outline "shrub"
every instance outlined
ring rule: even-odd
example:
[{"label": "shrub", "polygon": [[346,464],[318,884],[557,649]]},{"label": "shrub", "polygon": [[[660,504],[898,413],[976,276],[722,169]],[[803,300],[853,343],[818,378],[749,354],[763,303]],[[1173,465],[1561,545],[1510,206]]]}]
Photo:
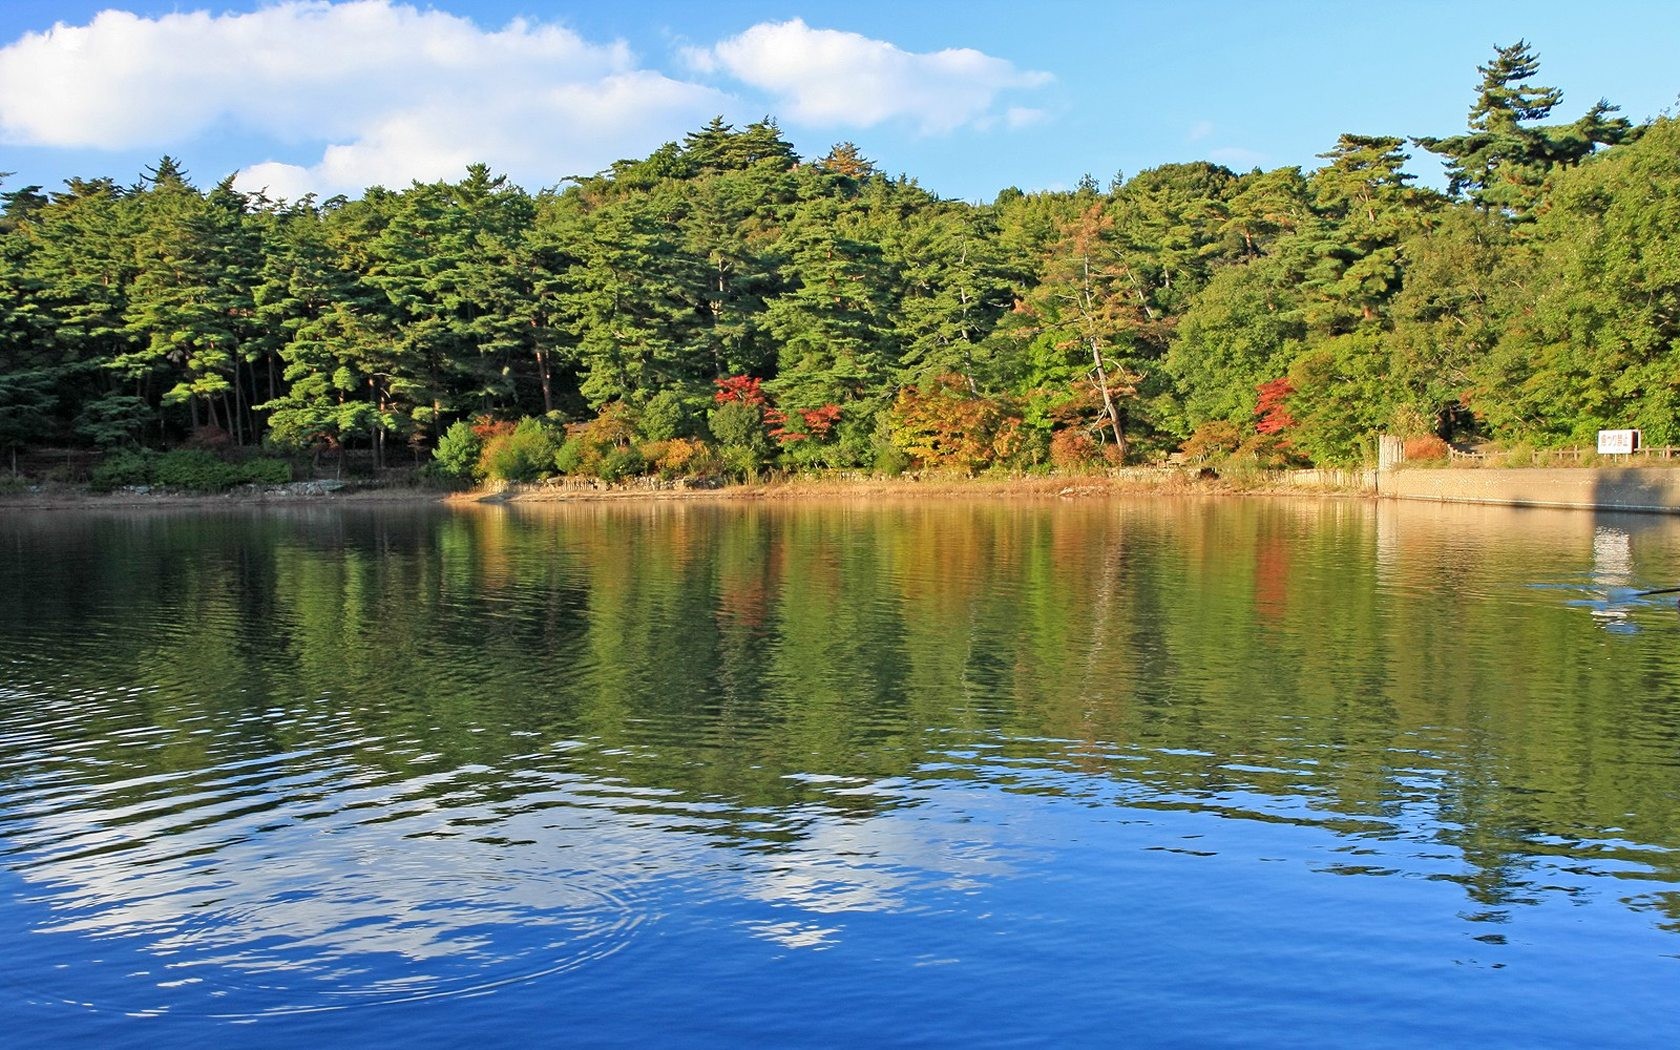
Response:
[{"label": "shrub", "polygon": [[642,447],[642,454],[648,466],[662,478],[695,477],[706,476],[717,472],[719,463],[712,449],[705,443],[696,439],[675,438],[669,440],[652,442]]},{"label": "shrub", "polygon": [[91,472],[90,485],[95,491],[107,492],[125,486],[150,485],[196,492],[220,492],[242,484],[270,485],[285,484],[291,480],[291,467],[287,461],[270,457],[256,457],[240,462],[228,462],[205,449],[183,448],[160,454],[145,450],[125,450],[105,457]]},{"label": "shrub", "polygon": [[743,477],[754,477],[767,458],[770,450],[769,438],[765,429],[761,407],[749,401],[737,399],[720,402],[708,415],[709,429],[719,446],[719,455],[731,473]]},{"label": "shrub", "polygon": [[[585,477],[596,477],[611,481],[644,470],[647,463],[635,446],[635,412],[627,406],[616,402],[603,406],[594,420],[567,426],[565,440],[553,454],[552,463],[561,473]],[[669,441],[652,443],[664,445]]]},{"label": "shrub", "polygon": [[90,486],[94,491],[107,492],[126,486],[151,484],[154,454],[146,450],[124,450],[106,456],[93,467],[90,476]]},{"label": "shrub", "polygon": [[469,479],[473,476],[483,450],[483,441],[467,421],[456,421],[441,435],[433,452],[433,469],[438,474],[449,478]]},{"label": "shrub", "polygon": [[653,442],[693,436],[700,427],[705,407],[704,398],[697,396],[685,396],[683,392],[668,388],[654,395],[640,412],[639,427],[644,437]]},{"label": "shrub", "polygon": [[585,434],[571,432],[555,454],[555,467],[561,474],[587,476],[592,473],[593,460],[599,457]]},{"label": "shrub", "polygon": [[647,464],[639,450],[632,446],[628,448],[613,448],[601,457],[597,475],[603,480],[611,482],[642,473]]},{"label": "shrub", "polygon": [[1256,469],[1271,470],[1296,468],[1308,465],[1309,461],[1288,439],[1276,434],[1254,434],[1247,439],[1229,457],[1228,462],[1250,465]]},{"label": "shrub", "polygon": [[553,435],[543,421],[535,418],[527,418],[518,422],[510,432],[494,435],[485,442],[479,458],[479,471],[483,477],[512,482],[525,482],[538,480],[553,470],[557,451]]},{"label": "shrub", "polygon": [[1535,466],[1537,462],[1537,454],[1535,448],[1527,442],[1519,442],[1503,451],[1497,458],[1496,465],[1509,468],[1523,468]]},{"label": "shrub", "polygon": [[154,464],[152,478],[157,485],[197,492],[220,492],[240,483],[240,471],[235,466],[224,462],[208,451],[200,449],[177,449],[161,455]]},{"label": "shrub", "polygon": [[263,485],[279,485],[289,483],[292,479],[291,464],[284,460],[266,457],[249,459],[238,466],[241,473],[240,483]]},{"label": "shrub", "polygon": [[1243,437],[1238,425],[1227,420],[1215,420],[1201,424],[1180,447],[1180,451],[1190,463],[1201,463],[1220,460],[1234,453],[1243,444]]},{"label": "shrub", "polygon": [[1409,438],[1404,441],[1404,453],[1406,461],[1431,461],[1444,460],[1450,458],[1450,445],[1438,436],[1431,434],[1422,436]]},{"label": "shrub", "polygon": [[911,465],[910,456],[896,445],[883,445],[878,447],[874,465],[874,473],[889,477],[901,476]]},{"label": "shrub", "polygon": [[1053,465],[1059,470],[1086,470],[1100,457],[1096,443],[1086,431],[1080,428],[1068,428],[1054,432],[1050,444],[1050,458]]}]

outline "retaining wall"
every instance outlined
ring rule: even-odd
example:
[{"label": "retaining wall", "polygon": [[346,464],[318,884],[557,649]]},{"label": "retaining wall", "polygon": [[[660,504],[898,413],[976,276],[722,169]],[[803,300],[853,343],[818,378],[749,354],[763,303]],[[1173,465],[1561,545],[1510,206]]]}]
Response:
[{"label": "retaining wall", "polygon": [[1557,469],[1537,468],[1421,469],[1407,467],[1377,472],[1377,495],[1386,498],[1509,505],[1670,513],[1680,513],[1680,469],[1644,468],[1591,468]]}]

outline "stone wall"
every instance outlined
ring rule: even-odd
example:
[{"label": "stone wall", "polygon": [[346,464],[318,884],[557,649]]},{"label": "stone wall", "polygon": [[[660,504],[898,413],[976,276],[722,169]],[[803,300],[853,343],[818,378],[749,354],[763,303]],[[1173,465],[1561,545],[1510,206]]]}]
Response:
[{"label": "stone wall", "polygon": [[1405,467],[1378,472],[1377,495],[1386,498],[1511,505],[1674,513],[1680,513],[1680,469],[1646,468],[1503,469],[1491,468],[1434,469]]}]

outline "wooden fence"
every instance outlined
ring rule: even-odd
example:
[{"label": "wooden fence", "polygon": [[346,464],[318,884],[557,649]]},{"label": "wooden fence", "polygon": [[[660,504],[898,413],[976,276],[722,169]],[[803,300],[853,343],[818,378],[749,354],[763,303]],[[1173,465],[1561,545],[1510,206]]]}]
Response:
[{"label": "wooden fence", "polygon": [[[1654,446],[1642,448],[1630,454],[1601,454],[1590,448],[1574,447],[1538,450],[1532,452],[1532,461],[1535,466],[1555,466],[1577,464],[1589,458],[1598,466],[1643,466],[1655,461],[1666,461],[1680,459],[1680,446]],[[1454,449],[1449,449],[1450,462],[1481,463],[1490,458],[1484,453]]]}]

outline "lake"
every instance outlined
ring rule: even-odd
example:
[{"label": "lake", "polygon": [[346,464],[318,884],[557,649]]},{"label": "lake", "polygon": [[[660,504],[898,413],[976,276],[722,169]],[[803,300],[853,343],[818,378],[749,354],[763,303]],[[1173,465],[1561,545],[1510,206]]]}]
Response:
[{"label": "lake", "polygon": [[1316,500],[1105,499],[603,504],[492,507],[0,513],[0,1012],[6,1047],[1117,1045],[1674,1046],[1680,1031],[1680,609],[1641,590],[1680,584],[1680,520],[1573,512]]}]

